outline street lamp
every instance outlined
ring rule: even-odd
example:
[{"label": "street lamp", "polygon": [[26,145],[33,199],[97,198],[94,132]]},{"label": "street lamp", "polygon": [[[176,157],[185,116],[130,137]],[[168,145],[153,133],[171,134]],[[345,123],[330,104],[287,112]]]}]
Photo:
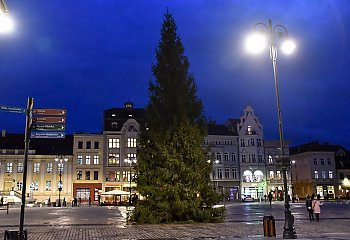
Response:
[{"label": "street lamp", "polygon": [[59,188],[58,186],[59,194],[58,207],[61,207],[61,197],[60,199],[62,188],[62,176],[63,166],[64,168],[63,162],[67,162],[68,160],[68,158],[67,157],[60,155],[62,156],[57,156],[55,159],[56,162],[58,162],[59,178]]},{"label": "street lamp", "polygon": [[288,39],[288,33],[286,29],[283,25],[277,25],[273,26],[270,18],[268,25],[262,23],[258,23],[254,25],[255,33],[251,37],[247,39],[246,45],[247,49],[251,52],[258,53],[263,51],[268,44],[269,47],[270,58],[272,62],[276,96],[277,103],[278,121],[279,130],[280,146],[281,154],[279,158],[278,157],[279,164],[282,168],[284,186],[285,194],[284,198],[285,200],[285,221],[283,234],[283,238],[290,239],[298,238],[294,229],[294,218],[292,214],[291,215],[287,186],[287,169],[290,165],[290,158],[285,156],[284,143],[281,112],[280,103],[278,82],[277,67],[277,50],[275,36],[277,36],[285,39],[285,41],[281,43],[281,50],[287,54],[292,53],[296,46],[293,42]]},{"label": "street lamp", "polygon": [[6,5],[5,0],[0,0],[0,32],[8,32],[13,30],[14,25],[11,18],[9,17],[9,13]]},{"label": "street lamp", "polygon": [[131,204],[131,199],[132,191],[131,184],[132,180],[131,175],[131,168],[133,163],[137,163],[137,159],[125,159],[124,162],[128,163],[130,168],[129,169],[129,189],[130,193],[129,200],[129,204]]}]

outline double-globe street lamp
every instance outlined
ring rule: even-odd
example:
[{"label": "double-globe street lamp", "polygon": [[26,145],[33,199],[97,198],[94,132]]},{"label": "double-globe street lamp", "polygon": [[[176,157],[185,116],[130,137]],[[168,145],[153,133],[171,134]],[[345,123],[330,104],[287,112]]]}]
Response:
[{"label": "double-globe street lamp", "polygon": [[126,159],[125,158],[124,162],[129,164],[129,195],[130,193],[129,200],[129,204],[131,204],[132,186],[131,188],[132,179],[131,174],[132,166],[133,162],[135,164],[137,163],[137,159],[128,159],[130,158]]},{"label": "double-globe street lamp", "polygon": [[284,143],[282,120],[280,103],[278,82],[277,67],[277,55],[276,36],[284,40],[281,44],[281,48],[284,53],[288,54],[292,53],[295,48],[295,44],[290,40],[288,38],[288,33],[286,29],[283,25],[277,25],[273,26],[270,18],[268,25],[262,23],[258,23],[254,25],[254,34],[250,36],[247,40],[246,44],[247,48],[250,52],[257,53],[261,52],[269,45],[270,58],[272,62],[276,96],[277,103],[278,121],[280,144],[281,155],[277,158],[278,163],[282,168],[284,188],[285,194],[284,193],[285,207],[285,221],[283,234],[283,238],[291,239],[298,238],[294,229],[294,218],[290,210],[289,198],[287,186],[287,169],[290,164],[290,158],[285,156]]},{"label": "double-globe street lamp", "polygon": [[59,179],[58,189],[59,193],[58,205],[56,206],[61,207],[61,199],[62,183],[62,174],[64,165],[65,164],[63,163],[68,161],[68,158],[64,156],[60,155],[55,158],[55,161],[58,162]]}]

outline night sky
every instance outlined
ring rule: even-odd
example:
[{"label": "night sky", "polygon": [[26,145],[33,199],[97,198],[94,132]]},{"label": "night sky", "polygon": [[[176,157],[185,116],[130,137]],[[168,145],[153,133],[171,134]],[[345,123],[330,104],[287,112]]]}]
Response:
[{"label": "night sky", "polygon": [[[256,1],[192,0],[155,1],[147,0],[75,0],[47,1],[39,0],[25,1],[7,0],[7,5],[16,25],[14,32],[0,35],[0,105],[22,107],[26,106],[27,97],[34,97],[34,108],[67,108],[67,132],[102,132],[103,110],[115,107],[123,107],[124,101],[133,101],[136,107],[145,107],[148,101],[148,82],[152,79],[151,66],[155,61],[155,49],[160,38],[160,30],[167,6],[174,16],[190,65],[190,71],[195,77],[198,89],[198,95],[204,103],[205,116],[222,124],[229,118],[239,118],[247,104],[251,104],[263,125],[265,139],[278,139],[277,111],[272,66],[267,51],[259,55],[249,55],[244,48],[244,39],[256,22],[268,23],[268,19],[272,19],[273,24],[282,24],[287,28],[290,37],[296,41],[296,53],[286,56],[280,51],[278,57],[278,68],[282,114],[285,136],[294,145],[316,140],[350,147],[349,77],[350,73],[350,3],[345,0]],[[0,128],[12,133],[24,133],[25,115],[0,112]]]}]

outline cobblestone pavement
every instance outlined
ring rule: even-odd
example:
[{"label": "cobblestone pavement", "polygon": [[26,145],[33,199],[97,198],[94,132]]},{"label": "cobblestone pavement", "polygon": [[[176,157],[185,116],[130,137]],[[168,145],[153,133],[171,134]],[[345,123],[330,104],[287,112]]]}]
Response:
[{"label": "cobblestone pavement", "polygon": [[[259,217],[255,219],[243,220],[238,219],[218,224],[167,224],[147,225],[127,224],[125,221],[125,208],[118,208],[114,207],[110,208],[86,208],[77,209],[58,209],[48,208],[26,209],[26,215],[25,228],[28,232],[28,239],[33,240],[54,240],[87,239],[91,240],[104,239],[186,239],[224,239],[264,239],[263,232],[263,224]],[[350,239],[350,213],[338,219],[335,211],[334,215],[330,215],[320,220],[320,222],[311,222],[304,218],[296,219],[295,227],[298,239]],[[0,239],[4,239],[4,230],[18,230],[18,225],[19,209],[11,209],[8,216],[4,211],[0,212]],[[276,229],[277,239],[282,239],[282,234],[284,222],[283,218],[276,218]],[[243,211],[247,205],[235,205],[234,207]],[[89,218],[94,215],[96,215],[87,221],[83,220]],[[277,209],[283,209],[283,205],[276,208]]]}]

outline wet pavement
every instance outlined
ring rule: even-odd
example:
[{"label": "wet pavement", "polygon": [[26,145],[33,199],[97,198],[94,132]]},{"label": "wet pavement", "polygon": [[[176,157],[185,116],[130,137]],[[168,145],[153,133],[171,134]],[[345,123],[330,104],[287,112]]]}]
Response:
[{"label": "wet pavement", "polygon": [[[224,223],[216,224],[166,224],[146,225],[128,224],[126,221],[127,207],[103,207],[91,206],[58,208],[48,207],[38,207],[26,208],[25,227],[28,231],[28,239],[98,239],[263,239],[263,216],[270,215],[274,216],[276,229],[277,239],[281,239],[284,225],[284,207],[283,202],[273,202],[272,206],[267,203],[230,203],[225,203],[227,210],[227,215]],[[304,202],[290,204],[295,220],[295,229],[299,239],[350,239],[350,204],[347,200],[339,202],[324,202],[320,222],[312,222],[308,220]],[[0,239],[3,239],[4,230],[18,230],[20,211],[20,207],[10,208],[8,216],[5,211],[0,211]]]}]

